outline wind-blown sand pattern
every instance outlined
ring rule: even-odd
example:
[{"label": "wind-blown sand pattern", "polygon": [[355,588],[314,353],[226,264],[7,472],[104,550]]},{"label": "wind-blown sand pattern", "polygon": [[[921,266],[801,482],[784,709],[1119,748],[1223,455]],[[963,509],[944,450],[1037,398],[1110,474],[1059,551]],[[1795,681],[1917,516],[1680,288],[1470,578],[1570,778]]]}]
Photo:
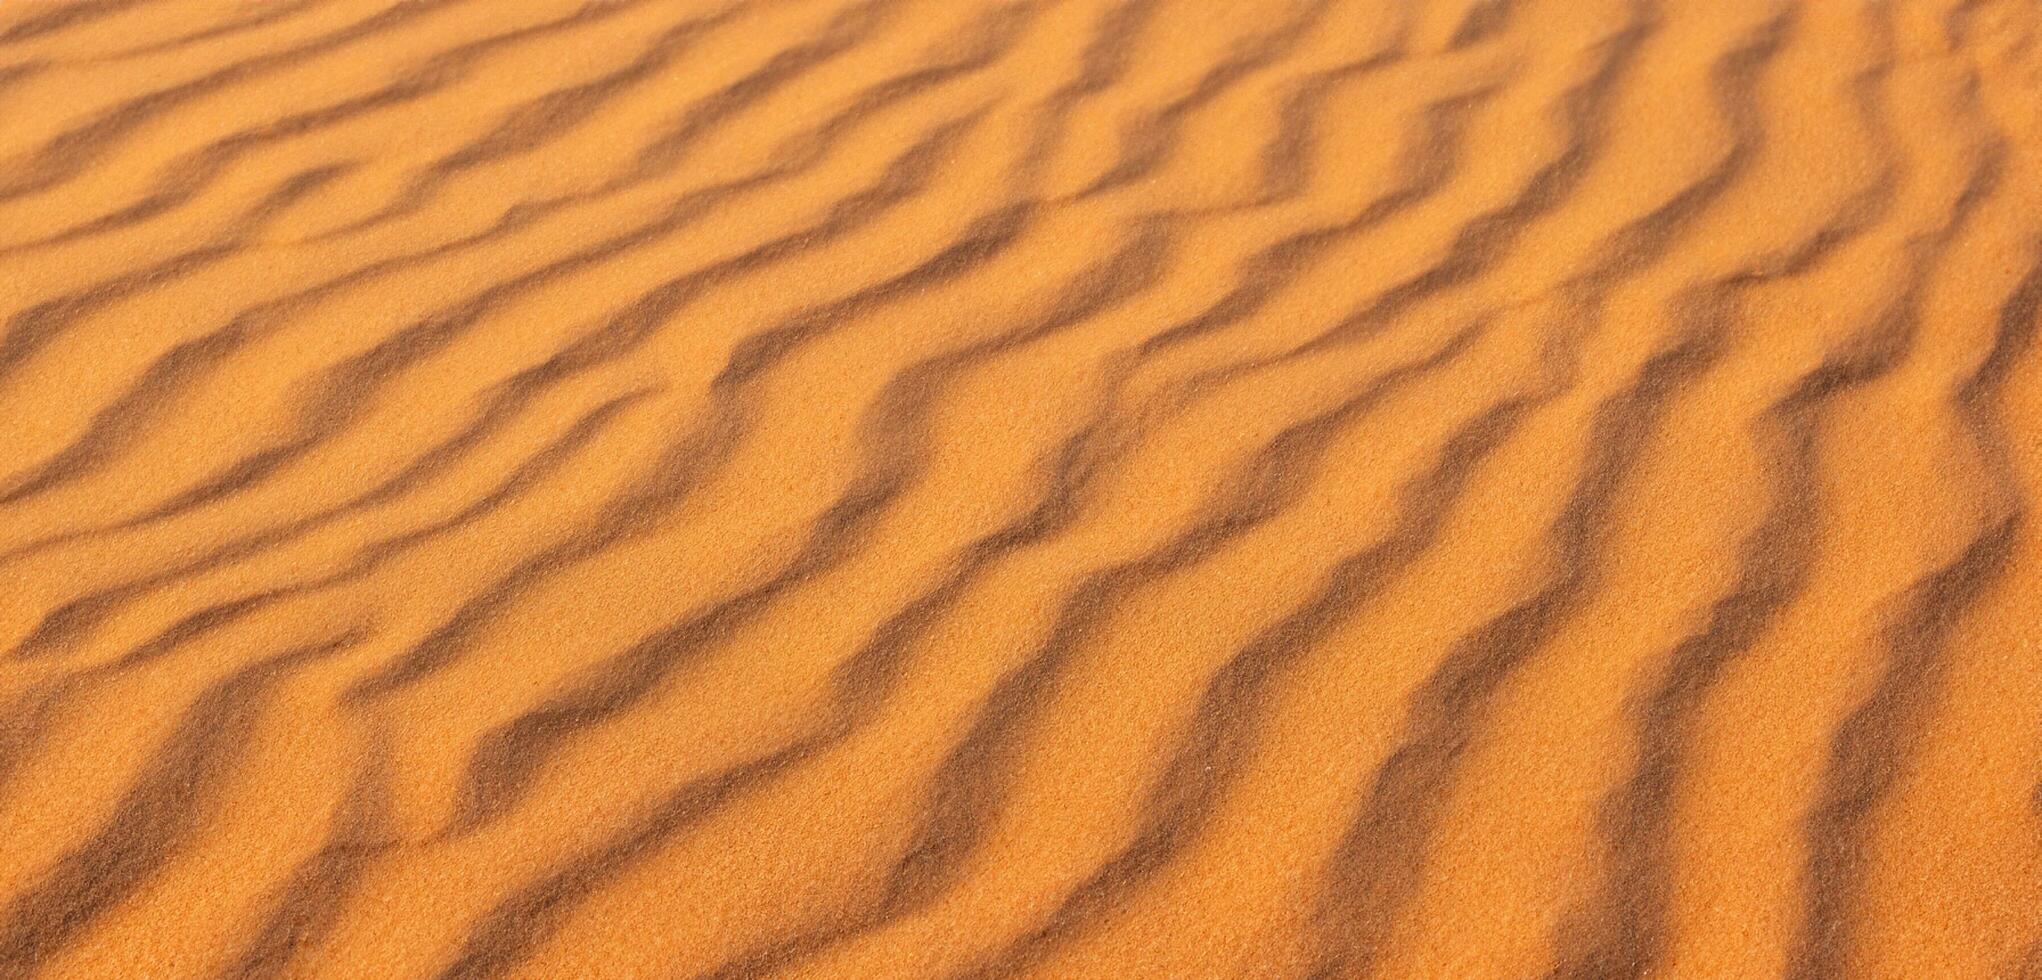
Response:
[{"label": "wind-blown sand pattern", "polygon": [[2042,977],[2042,351],[2042,6],[2028,0],[12,0],[0,14],[0,977]]}]

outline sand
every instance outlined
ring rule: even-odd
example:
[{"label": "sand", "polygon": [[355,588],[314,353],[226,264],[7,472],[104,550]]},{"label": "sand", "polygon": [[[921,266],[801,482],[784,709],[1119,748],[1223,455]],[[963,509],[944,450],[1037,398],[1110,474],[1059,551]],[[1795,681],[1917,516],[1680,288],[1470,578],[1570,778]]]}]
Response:
[{"label": "sand", "polygon": [[2011,0],[16,0],[0,3],[0,977],[1979,977],[2042,976],[2042,350],[2042,6]]}]

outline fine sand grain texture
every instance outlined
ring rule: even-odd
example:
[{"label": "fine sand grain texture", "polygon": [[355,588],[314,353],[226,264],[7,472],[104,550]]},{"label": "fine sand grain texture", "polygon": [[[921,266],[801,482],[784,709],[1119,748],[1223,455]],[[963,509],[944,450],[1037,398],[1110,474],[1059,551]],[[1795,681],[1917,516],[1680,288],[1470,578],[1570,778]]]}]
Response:
[{"label": "fine sand grain texture", "polygon": [[2035,0],[0,0],[0,978],[1849,978],[2042,980],[2042,5]]}]

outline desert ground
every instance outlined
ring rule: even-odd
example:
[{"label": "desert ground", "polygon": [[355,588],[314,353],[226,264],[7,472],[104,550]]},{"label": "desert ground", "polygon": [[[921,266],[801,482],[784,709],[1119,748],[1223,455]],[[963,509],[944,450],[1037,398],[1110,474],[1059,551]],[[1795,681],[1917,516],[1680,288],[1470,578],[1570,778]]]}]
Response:
[{"label": "desert ground", "polygon": [[2005,0],[0,0],[0,978],[243,978],[2042,978],[2042,69],[2042,5]]}]

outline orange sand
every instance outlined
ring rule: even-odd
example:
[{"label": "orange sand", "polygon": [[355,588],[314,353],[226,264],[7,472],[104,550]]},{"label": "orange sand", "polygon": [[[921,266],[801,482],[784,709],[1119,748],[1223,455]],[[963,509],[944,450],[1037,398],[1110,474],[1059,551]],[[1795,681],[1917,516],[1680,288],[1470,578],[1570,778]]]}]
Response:
[{"label": "orange sand", "polygon": [[2042,6],[2011,0],[0,0],[0,977],[2042,977],[2042,350]]}]

